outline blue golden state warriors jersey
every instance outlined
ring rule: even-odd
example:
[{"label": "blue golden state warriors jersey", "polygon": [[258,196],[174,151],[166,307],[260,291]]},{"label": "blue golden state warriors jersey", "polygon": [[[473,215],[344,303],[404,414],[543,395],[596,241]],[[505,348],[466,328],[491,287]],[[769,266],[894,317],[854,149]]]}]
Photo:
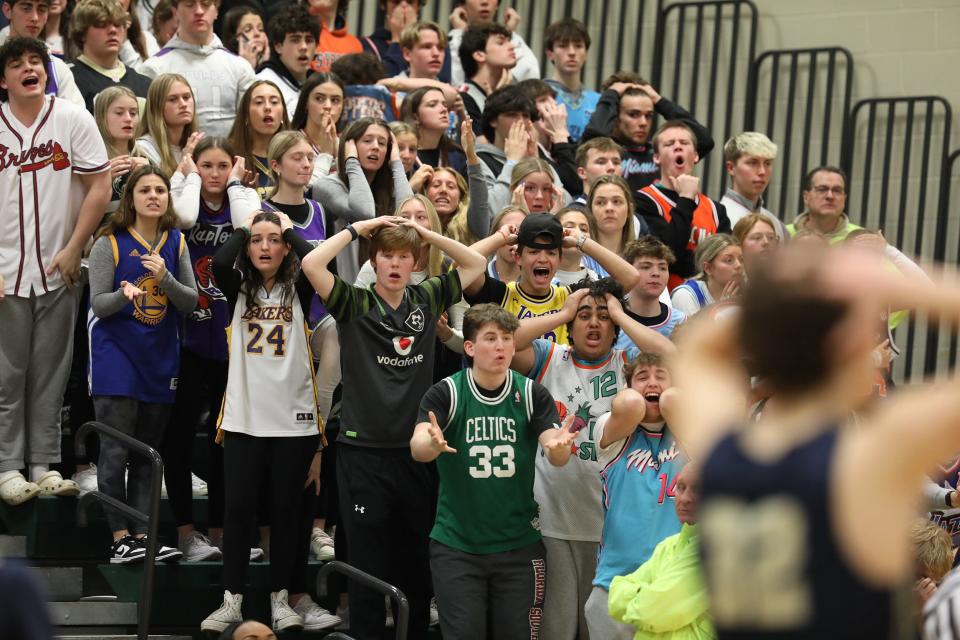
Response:
[{"label": "blue golden state warriors jersey", "polygon": [[[149,254],[151,247],[134,230],[128,229],[109,236],[115,263],[114,290],[120,289],[121,280],[132,283],[146,293],[116,313],[104,318],[96,318],[91,311],[87,317],[90,343],[89,385],[91,395],[130,397],[143,402],[174,403],[179,365],[178,317],[158,279],[141,264],[141,256]],[[186,247],[181,231],[173,229],[162,235],[156,249],[172,276],[177,277],[180,256]]]}]

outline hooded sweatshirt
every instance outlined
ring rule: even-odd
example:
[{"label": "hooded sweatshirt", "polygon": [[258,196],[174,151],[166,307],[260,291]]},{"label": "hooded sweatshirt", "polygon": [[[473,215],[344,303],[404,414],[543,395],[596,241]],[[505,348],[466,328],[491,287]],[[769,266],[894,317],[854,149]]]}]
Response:
[{"label": "hooded sweatshirt", "polygon": [[[278,86],[286,106],[288,118],[292,118],[299,100],[301,84],[292,74],[279,58],[279,56],[274,56],[259,67],[256,76],[259,79],[271,81]],[[308,68],[308,76],[310,71]]]},{"label": "hooded sweatshirt", "polygon": [[364,52],[359,39],[348,31],[345,18],[341,15],[336,15],[334,22],[334,27],[331,31],[325,23],[321,23],[321,30],[317,45],[316,56],[312,64],[314,70],[320,72],[329,72],[333,63],[340,57],[345,55]]},{"label": "hooded sweatshirt", "polygon": [[228,136],[235,117],[238,103],[243,94],[256,78],[250,64],[224,47],[215,34],[207,45],[191,45],[175,35],[166,45],[139,68],[139,72],[151,79],[165,73],[176,73],[185,77],[193,89],[200,130],[208,136]]}]

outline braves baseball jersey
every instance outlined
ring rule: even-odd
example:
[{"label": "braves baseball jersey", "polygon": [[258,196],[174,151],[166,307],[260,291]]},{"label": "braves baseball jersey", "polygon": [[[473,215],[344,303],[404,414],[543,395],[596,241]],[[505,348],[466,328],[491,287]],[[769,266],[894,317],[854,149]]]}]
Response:
[{"label": "braves baseball jersey", "polygon": [[229,331],[229,350],[228,379],[219,426],[221,430],[261,437],[295,437],[312,435],[318,433],[318,414],[315,378],[305,319],[295,291],[275,285],[268,294],[261,286],[254,304],[248,307],[246,294],[240,288]]},{"label": "braves baseball jersey", "polygon": [[572,347],[539,339],[534,342],[536,362],[529,375],[544,386],[555,398],[561,422],[574,415],[573,428],[577,433],[574,445],[577,451],[566,465],[559,467],[551,465],[542,451],[537,457],[534,493],[541,509],[541,527],[544,535],[560,539],[593,542],[600,542],[603,517],[601,504],[600,465],[598,458],[598,440],[594,428],[596,419],[608,411],[616,394],[624,385],[623,369],[629,357],[625,351],[611,350],[603,360],[593,362],[576,359]]},{"label": "braves baseball jersey", "polygon": [[[88,329],[90,344],[89,386],[91,396],[117,396],[134,398],[142,402],[174,403],[179,368],[179,317],[160,285],[160,280],[141,263],[141,256],[149,254],[152,248],[135,230],[129,229],[108,236],[114,259],[114,290],[119,290],[123,280],[146,292],[118,312],[103,318],[96,317],[91,309],[88,314]],[[161,235],[155,250],[164,261],[166,268],[175,279],[178,275],[180,257],[185,249],[184,238],[179,230],[174,229]]]},{"label": "braves baseball jersey", "polygon": [[33,292],[40,295],[64,286],[58,271],[47,276],[46,271],[56,254],[66,246],[74,230],[85,193],[78,175],[94,174],[109,170],[107,152],[93,117],[82,107],[53,96],[46,96],[42,108],[33,123],[25,124],[16,119],[8,102],[0,104],[0,237],[0,273],[4,277],[4,294],[27,297]]}]

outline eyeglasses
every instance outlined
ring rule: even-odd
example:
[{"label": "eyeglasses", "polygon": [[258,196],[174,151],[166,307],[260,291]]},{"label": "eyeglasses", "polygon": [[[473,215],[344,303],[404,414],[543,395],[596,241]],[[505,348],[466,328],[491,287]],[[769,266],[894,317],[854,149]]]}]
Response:
[{"label": "eyeglasses", "polygon": [[812,191],[818,195],[826,195],[827,193],[831,193],[838,197],[845,195],[845,187],[840,187],[817,186],[812,188]]}]

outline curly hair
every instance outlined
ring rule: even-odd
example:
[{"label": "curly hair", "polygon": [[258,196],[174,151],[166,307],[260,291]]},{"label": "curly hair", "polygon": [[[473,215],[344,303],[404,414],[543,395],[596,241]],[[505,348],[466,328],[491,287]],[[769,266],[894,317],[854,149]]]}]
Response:
[{"label": "curly hair", "polygon": [[[584,288],[588,290],[588,296],[595,299],[605,301],[605,297],[608,293],[620,301],[621,305],[626,307],[623,286],[612,277],[606,277],[596,280],[592,280],[589,278],[585,278],[570,286],[571,293]],[[568,340],[573,344],[573,327],[578,318],[574,315],[574,319],[567,323],[566,327],[567,329]],[[620,329],[618,325],[614,324],[614,344],[619,335]]]}]

